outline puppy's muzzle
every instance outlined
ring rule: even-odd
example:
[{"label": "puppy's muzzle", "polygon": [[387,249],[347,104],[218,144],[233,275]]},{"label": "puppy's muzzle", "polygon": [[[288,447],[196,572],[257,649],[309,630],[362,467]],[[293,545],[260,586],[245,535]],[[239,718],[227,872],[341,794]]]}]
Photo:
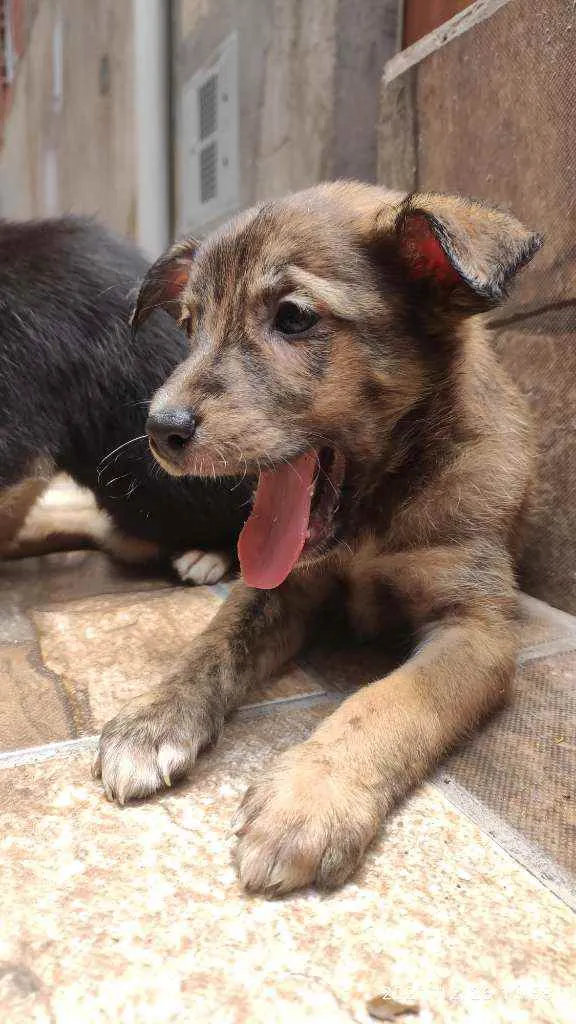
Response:
[{"label": "puppy's muzzle", "polygon": [[171,463],[178,463],[188,445],[194,438],[198,423],[197,417],[191,409],[175,407],[158,411],[150,414],[146,424],[146,430],[151,442],[152,449]]}]

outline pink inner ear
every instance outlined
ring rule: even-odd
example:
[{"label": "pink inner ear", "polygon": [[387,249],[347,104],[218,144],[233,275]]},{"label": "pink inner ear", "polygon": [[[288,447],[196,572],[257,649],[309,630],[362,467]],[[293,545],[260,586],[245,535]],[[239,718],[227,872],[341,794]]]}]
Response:
[{"label": "pink inner ear", "polygon": [[426,216],[414,214],[407,217],[402,229],[402,251],[407,260],[410,274],[413,279],[434,278],[443,285],[450,285],[458,283],[460,276],[453,266],[435,235]]},{"label": "pink inner ear", "polygon": [[188,263],[179,262],[170,272],[170,292],[175,296],[180,295],[188,281],[190,273],[190,264]]}]

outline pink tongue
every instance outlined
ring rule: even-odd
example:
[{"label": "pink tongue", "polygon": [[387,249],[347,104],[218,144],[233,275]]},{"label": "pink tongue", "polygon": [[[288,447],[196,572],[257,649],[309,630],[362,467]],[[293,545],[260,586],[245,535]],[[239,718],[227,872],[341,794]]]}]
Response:
[{"label": "pink tongue", "polygon": [[305,543],[313,491],[313,478],[317,460],[315,453],[309,452],[289,464],[261,473],[252,512],[241,533],[238,543],[238,553],[244,581],[250,586],[261,589],[270,589],[279,586],[287,577],[300,555]]}]

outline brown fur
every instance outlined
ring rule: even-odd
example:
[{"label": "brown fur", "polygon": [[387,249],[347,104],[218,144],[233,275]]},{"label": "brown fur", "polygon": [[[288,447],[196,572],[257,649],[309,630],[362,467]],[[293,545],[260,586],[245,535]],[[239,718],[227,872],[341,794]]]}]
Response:
[{"label": "brown fur", "polygon": [[[406,197],[356,183],[327,184],[247,212],[202,245],[182,243],[160,261],[145,280],[134,316],[136,326],[159,303],[179,317],[191,335],[191,354],[156,397],[152,408],[192,407],[199,423],[194,441],[177,454],[158,453],[166,467],[177,473],[242,472],[294,457],[325,442],[345,453],[347,470],[335,542],[304,561],[277,590],[256,591],[240,583],[188,657],[188,665],[156,691],[131,703],[103,732],[97,766],[108,795],[121,801],[151,793],[184,774],[250,688],[301,650],[318,612],[338,586],[346,589],[350,622],[364,636],[380,636],[391,595],[412,629],[414,653],[399,670],[350,697],[307,741],[282,755],[249,790],[236,818],[238,872],[246,889],[276,895],[310,883],[332,887],[349,877],[391,806],[430,771],[445,752],[505,699],[514,670],[516,649],[514,560],[533,467],[530,434],[524,405],[496,361],[478,314],[502,299],[508,279],[533,256],[541,242],[511,217],[465,199],[427,194]],[[290,293],[321,316],[304,338],[280,339],[270,326],[280,299]]]},{"label": "brown fur", "polygon": [[24,478],[12,486],[0,491],[0,557],[6,557],[9,553],[15,537],[25,521],[31,507],[46,488],[53,474],[53,467],[49,460],[44,458],[37,458]]}]

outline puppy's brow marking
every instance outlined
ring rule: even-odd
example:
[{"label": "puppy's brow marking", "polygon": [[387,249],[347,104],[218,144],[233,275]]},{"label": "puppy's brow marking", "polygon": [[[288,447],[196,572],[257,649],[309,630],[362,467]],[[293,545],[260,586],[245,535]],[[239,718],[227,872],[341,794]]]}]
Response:
[{"label": "puppy's brow marking", "polygon": [[374,303],[373,295],[367,291],[363,294],[361,290],[356,287],[352,287],[341,281],[332,281],[318,276],[302,268],[295,266],[290,266],[287,272],[287,277],[306,292],[311,298],[313,303],[324,305],[335,315],[343,319],[355,320],[365,308],[373,309]]}]

